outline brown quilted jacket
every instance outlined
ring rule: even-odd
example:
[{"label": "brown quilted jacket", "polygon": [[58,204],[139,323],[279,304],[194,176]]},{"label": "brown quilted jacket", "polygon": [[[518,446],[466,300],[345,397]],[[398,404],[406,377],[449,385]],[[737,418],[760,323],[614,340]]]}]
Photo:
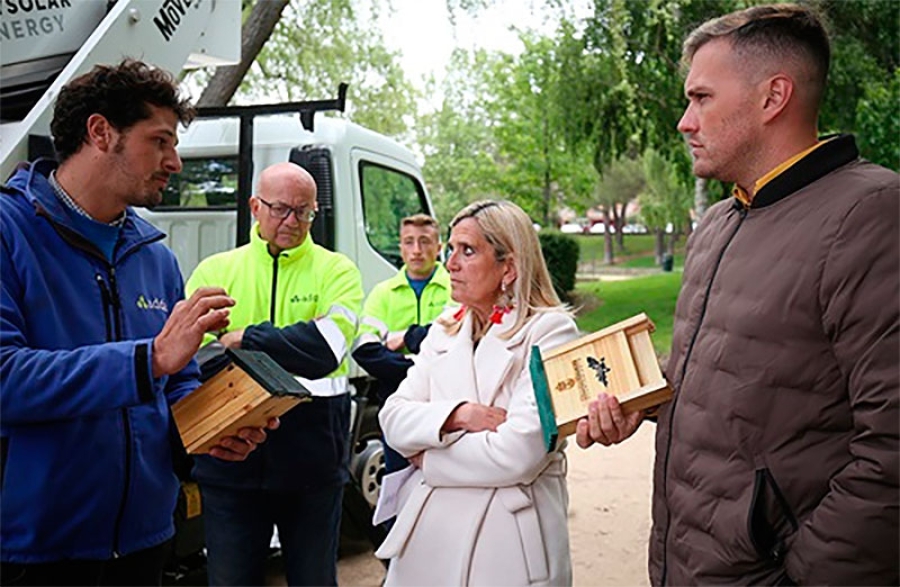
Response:
[{"label": "brown quilted jacket", "polygon": [[840,136],[823,145],[762,188],[748,210],[732,199],[713,206],[690,240],[667,375],[677,394],[659,415],[649,567],[652,584],[776,584],[780,582],[856,585],[899,584],[898,470],[900,466],[900,340],[898,336],[900,304],[900,175],[860,159],[852,136]]}]

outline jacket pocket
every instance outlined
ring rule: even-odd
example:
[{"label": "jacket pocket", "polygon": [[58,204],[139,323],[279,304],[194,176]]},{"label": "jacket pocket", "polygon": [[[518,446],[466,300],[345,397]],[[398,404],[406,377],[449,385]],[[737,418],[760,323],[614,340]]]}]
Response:
[{"label": "jacket pocket", "polygon": [[796,518],[768,467],[755,470],[755,479],[753,493],[748,516],[748,533],[751,541],[759,556],[775,565],[782,564],[786,550],[786,539],[799,528]]}]

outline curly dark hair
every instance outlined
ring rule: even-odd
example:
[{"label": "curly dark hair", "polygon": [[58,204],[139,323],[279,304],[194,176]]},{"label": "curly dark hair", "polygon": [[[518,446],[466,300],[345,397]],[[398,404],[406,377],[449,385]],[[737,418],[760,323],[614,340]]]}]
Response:
[{"label": "curly dark hair", "polygon": [[93,114],[99,114],[106,118],[113,127],[121,132],[152,116],[147,104],[173,110],[182,124],[190,124],[195,112],[188,99],[180,95],[176,79],[170,73],[134,59],[126,59],[117,65],[97,65],[89,72],[74,79],[62,88],[56,101],[51,127],[57,158],[61,163],[77,152],[85,142],[87,131],[87,120]]}]

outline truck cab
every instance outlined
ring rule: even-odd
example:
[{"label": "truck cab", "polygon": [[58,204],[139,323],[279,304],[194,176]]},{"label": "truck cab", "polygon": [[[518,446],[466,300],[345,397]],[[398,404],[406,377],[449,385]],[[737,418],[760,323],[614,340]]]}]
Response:
[{"label": "truck cab", "polygon": [[405,216],[419,212],[432,213],[419,166],[412,152],[386,137],[343,119],[318,116],[312,131],[304,128],[298,116],[284,113],[267,114],[267,107],[255,108],[249,170],[246,166],[247,154],[240,154],[240,121],[238,116],[199,118],[180,134],[178,150],[184,165],[183,171],[171,179],[160,207],[139,212],[168,235],[166,243],[176,253],[185,280],[202,258],[246,242],[249,238],[249,221],[238,230],[239,213],[243,200],[239,193],[240,173],[250,175],[250,190],[256,186],[260,172],[268,166],[281,161],[292,161],[308,170],[317,181],[319,211],[311,232],[315,242],[349,257],[361,269],[365,291],[395,273],[401,264],[399,253],[399,222]]}]

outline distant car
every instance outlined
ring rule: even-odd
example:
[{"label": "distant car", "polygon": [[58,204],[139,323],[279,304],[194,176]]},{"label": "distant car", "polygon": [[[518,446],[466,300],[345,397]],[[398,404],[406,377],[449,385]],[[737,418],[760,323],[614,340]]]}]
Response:
[{"label": "distant car", "polygon": [[[599,222],[592,225],[589,229],[589,233],[594,234],[606,234],[606,226],[604,222]],[[610,225],[610,233],[615,234],[616,230],[614,225]]]},{"label": "distant car", "polygon": [[567,234],[582,234],[583,230],[582,226],[576,223],[567,223],[560,226],[560,231]]},{"label": "distant car", "polygon": [[646,227],[640,224],[628,224],[623,227],[623,234],[645,234],[648,232]]}]

